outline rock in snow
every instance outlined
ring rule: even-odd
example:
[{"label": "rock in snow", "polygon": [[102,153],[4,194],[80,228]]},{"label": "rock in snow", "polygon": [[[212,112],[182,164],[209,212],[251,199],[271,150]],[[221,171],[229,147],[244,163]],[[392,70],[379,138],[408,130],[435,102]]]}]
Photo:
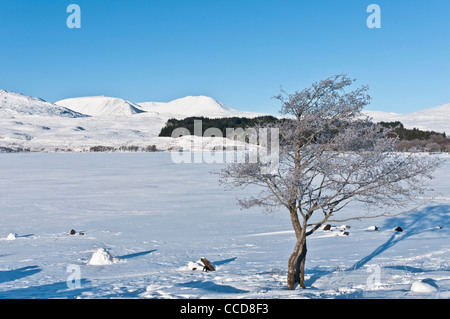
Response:
[{"label": "rock in snow", "polygon": [[112,255],[107,251],[103,248],[99,248],[98,250],[93,253],[91,258],[88,262],[88,265],[109,265],[115,263],[116,263],[120,260],[118,258],[112,257]]},{"label": "rock in snow", "polygon": [[201,257],[198,261],[194,262],[190,262],[188,263],[188,267],[189,269],[195,271],[193,270],[210,271],[214,271],[215,269],[207,259],[203,257]]}]

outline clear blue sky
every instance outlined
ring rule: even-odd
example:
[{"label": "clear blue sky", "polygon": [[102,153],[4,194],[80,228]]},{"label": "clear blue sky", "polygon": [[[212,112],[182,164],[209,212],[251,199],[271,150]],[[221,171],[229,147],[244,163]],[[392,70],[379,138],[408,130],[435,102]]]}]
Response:
[{"label": "clear blue sky", "polygon": [[[450,102],[450,0],[273,0],[131,0],[0,0],[0,88],[42,98],[51,102],[70,97],[97,95],[120,97],[134,102],[155,101],[168,101],[189,95],[205,95],[210,96],[233,108],[251,111],[276,113],[280,105],[270,97],[279,93],[280,86],[289,91],[300,90],[314,82],[338,73],[346,73],[360,84],[369,84],[373,101],[368,109],[401,112],[409,112]],[[381,7],[381,29],[368,29],[366,7],[373,2]],[[81,29],[69,29],[66,24],[68,4],[77,3],[81,9]]]}]

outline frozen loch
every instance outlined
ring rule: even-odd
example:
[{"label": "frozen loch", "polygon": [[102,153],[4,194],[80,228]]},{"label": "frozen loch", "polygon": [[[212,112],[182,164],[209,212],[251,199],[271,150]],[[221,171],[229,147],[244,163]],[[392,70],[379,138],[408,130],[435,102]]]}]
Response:
[{"label": "frozen loch", "polygon": [[[285,288],[287,262],[295,241],[288,216],[283,209],[270,214],[254,209],[241,211],[235,198],[258,190],[231,191],[218,184],[218,175],[210,174],[226,164],[175,164],[168,153],[38,153],[0,154],[0,298],[450,298],[450,164],[448,160],[437,172],[432,186],[441,194],[426,205],[408,214],[389,219],[354,221],[346,225],[347,236],[339,236],[343,225],[333,224],[328,231],[318,231],[310,238],[306,268],[306,288],[289,291]],[[216,271],[193,271],[193,266],[202,257],[208,258]],[[363,207],[356,204],[347,206],[345,214],[353,214]],[[402,228],[402,233],[392,230],[398,226]],[[69,284],[78,279],[77,285]]]}]

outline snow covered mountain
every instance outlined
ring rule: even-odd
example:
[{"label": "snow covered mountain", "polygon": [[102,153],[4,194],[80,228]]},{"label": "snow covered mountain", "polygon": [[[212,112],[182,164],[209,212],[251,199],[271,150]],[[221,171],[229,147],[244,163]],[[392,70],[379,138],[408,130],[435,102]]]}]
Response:
[{"label": "snow covered mountain", "polygon": [[94,96],[90,97],[84,97],[64,99],[55,103],[56,104],[87,115],[94,116],[126,116],[133,115],[145,112],[154,113],[166,118],[183,118],[193,116],[200,116],[212,118],[233,117],[233,116],[244,117],[254,117],[263,115],[259,113],[240,111],[231,108],[210,97],[204,96],[189,96],[168,102],[149,102],[135,103],[118,98],[101,96]]},{"label": "snow covered mountain", "polygon": [[[221,150],[229,142],[223,138],[204,139],[197,144],[191,137],[183,137],[176,139],[158,136],[168,119],[173,118],[181,119],[191,116],[199,116],[212,118],[233,117],[254,117],[268,114],[241,111],[233,109],[208,96],[189,96],[168,102],[151,102],[135,103],[118,98],[101,96],[71,98],[59,101],[54,104],[38,98],[17,93],[0,90],[0,149],[29,149],[33,151],[53,151],[57,150],[86,151],[95,146],[103,146],[117,148],[124,146],[137,146],[143,149],[153,145],[160,150],[181,149],[192,150],[202,144],[200,151],[205,147],[217,147]],[[407,114],[367,111],[363,112],[372,117],[374,121],[400,121],[408,128],[416,128],[450,133],[450,103],[441,106]]]},{"label": "snow covered mountain", "polygon": [[116,149],[126,146],[135,146],[142,149],[146,149],[155,145],[158,150],[177,149],[191,149],[195,143],[196,151],[201,151],[198,147],[217,147],[221,149],[228,142],[223,138],[213,138],[197,143],[186,137],[175,139],[157,136],[169,118],[183,118],[191,116],[216,117],[245,116],[250,118],[264,114],[238,111],[230,108],[211,98],[203,96],[181,98],[167,103],[157,102],[150,102],[139,104],[112,97],[99,96],[72,98],[59,101],[53,104],[40,99],[11,92],[0,91],[0,151],[7,149],[15,150],[26,149],[33,151],[88,151],[91,147],[104,146]]},{"label": "snow covered mountain", "polygon": [[21,115],[58,116],[72,118],[86,117],[86,115],[80,113],[62,106],[59,106],[45,101],[39,98],[27,96],[19,93],[11,92],[0,89],[0,110],[2,117],[8,116]]},{"label": "snow covered mountain", "polygon": [[390,112],[374,111],[364,111],[364,113],[372,118],[375,122],[386,121],[384,122],[399,121],[404,124],[405,127],[410,129],[415,128],[423,130],[435,131],[440,133],[445,132],[450,133],[450,103],[447,104],[410,113],[402,114]]},{"label": "snow covered mountain", "polygon": [[55,104],[71,109],[78,112],[92,116],[123,116],[132,115],[144,112],[139,106],[133,103],[119,98],[100,96],[93,96],[91,97],[87,97],[71,98],[58,101]]},{"label": "snow covered mountain", "polygon": [[237,117],[254,117],[264,115],[259,113],[240,111],[230,108],[210,97],[204,96],[188,96],[186,97],[177,99],[167,103],[159,102],[146,102],[138,103],[143,110],[161,113],[170,114],[172,117],[179,118],[194,116],[200,116],[212,118]]}]

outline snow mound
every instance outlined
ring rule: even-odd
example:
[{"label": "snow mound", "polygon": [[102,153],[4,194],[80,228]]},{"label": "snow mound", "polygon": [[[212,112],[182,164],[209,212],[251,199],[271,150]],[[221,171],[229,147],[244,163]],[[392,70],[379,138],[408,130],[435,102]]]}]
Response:
[{"label": "snow mound", "polygon": [[16,114],[25,115],[58,116],[63,117],[73,118],[86,117],[86,115],[76,112],[63,106],[56,105],[45,101],[39,98],[28,96],[18,93],[0,90],[0,111],[2,114],[9,113],[12,115]]},{"label": "snow mound", "polygon": [[422,293],[427,294],[436,292],[437,290],[435,287],[423,281],[417,281],[413,283],[411,287],[411,291],[417,293]]},{"label": "snow mound", "polygon": [[199,260],[195,262],[189,262],[187,266],[189,270],[198,270],[202,271],[204,266],[204,264],[200,261],[202,260]]},{"label": "snow mound", "polygon": [[15,233],[11,233],[7,236],[6,240],[14,240],[18,238],[18,235]]},{"label": "snow mound", "polygon": [[189,96],[177,99],[167,103],[159,102],[145,102],[139,103],[142,109],[149,111],[160,113],[165,113],[172,114],[175,118],[179,118],[195,116],[199,116],[211,118],[238,117],[257,117],[265,114],[240,111],[233,109],[225,105],[210,97],[204,96]]},{"label": "snow mound", "polygon": [[118,258],[114,257],[107,251],[103,248],[99,248],[98,250],[93,253],[90,259],[87,264],[90,265],[108,265],[113,264],[118,262],[119,260]]},{"label": "snow mound", "polygon": [[66,107],[81,113],[93,116],[125,116],[137,114],[144,112],[139,105],[119,98],[100,96],[94,96],[90,97],[86,97],[72,98],[62,100],[54,103],[61,106]]}]

